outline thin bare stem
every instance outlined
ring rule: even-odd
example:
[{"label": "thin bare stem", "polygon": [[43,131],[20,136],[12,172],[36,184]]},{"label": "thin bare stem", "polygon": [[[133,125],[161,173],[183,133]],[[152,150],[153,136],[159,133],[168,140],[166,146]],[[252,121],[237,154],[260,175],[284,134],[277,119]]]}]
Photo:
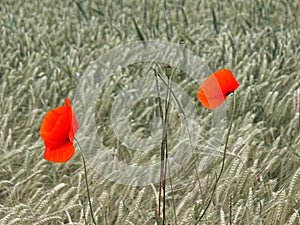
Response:
[{"label": "thin bare stem", "polygon": [[[164,141],[163,141],[161,143],[161,156],[160,173],[160,184],[159,191],[158,208],[158,217],[160,217],[161,203],[161,194],[163,185],[164,169],[164,164],[163,164],[165,156],[164,154],[164,150],[165,146],[164,145]],[[158,102],[161,119],[163,126],[163,140],[164,140],[165,135],[165,131],[164,118],[162,107],[160,96],[159,86],[158,79],[156,71],[153,72],[155,72],[156,80],[156,85],[158,97],[157,100]]]},{"label": "thin bare stem", "polygon": [[[192,150],[193,154],[195,154],[195,150],[192,144],[191,135],[188,125],[187,118],[183,109],[178,99],[175,94],[171,88],[169,88],[168,83],[156,70],[155,68],[154,70],[155,74],[156,74],[168,88],[168,89],[173,97],[175,101],[179,108],[180,112],[183,116],[186,124],[187,125],[187,129],[188,135],[190,146]],[[194,167],[196,175],[196,177],[200,190],[201,188],[200,177],[198,172],[196,164],[194,162]]]},{"label": "thin bare stem", "polygon": [[[169,87],[168,82],[162,76],[162,75],[157,72],[156,69],[153,69],[155,73],[155,75],[161,79],[161,80],[168,88],[169,93],[172,95],[175,101],[179,108],[180,112],[183,116],[186,124],[187,125],[188,125],[187,119],[187,118],[183,109],[178,99],[173,91],[171,87]],[[194,170],[195,168],[196,178],[200,189],[201,191],[201,186],[200,179],[196,164],[194,162]],[[187,131],[188,133],[189,141],[193,154],[195,153],[194,147],[193,147],[191,139],[191,134],[188,126],[187,126]],[[176,217],[176,210],[175,212],[175,219]],[[159,205],[160,207],[160,203],[159,201]],[[160,193],[161,195],[161,192]]]},{"label": "thin bare stem", "polygon": [[[165,149],[164,148],[165,154],[164,165],[164,169],[163,186],[163,225],[165,222],[165,215],[166,191],[166,178],[167,170],[168,152],[168,139],[167,134],[168,136],[167,129],[167,119],[169,104],[169,89],[168,89],[166,98],[167,100],[165,104],[165,110],[164,121],[165,131],[166,129],[165,135],[163,140]],[[169,88],[170,82],[170,81],[168,78],[168,86]]]},{"label": "thin bare stem", "polygon": [[231,130],[233,122],[235,115],[235,100],[234,91],[233,93],[233,106],[231,115],[232,115],[228,131],[226,138],[225,144],[222,161],[221,169],[214,185],[212,193],[204,210],[199,218],[196,222],[197,223],[203,218],[210,205],[212,201],[213,196],[215,192],[219,181],[223,172],[225,166],[225,162],[227,149],[229,138],[229,137]]},{"label": "thin bare stem", "polygon": [[[172,197],[173,209],[174,213],[175,225],[177,225],[177,218],[176,209],[174,196],[173,192],[173,188],[172,181],[170,173],[169,174],[169,179],[171,191],[172,195],[170,196]],[[168,165],[168,170],[170,171],[169,163],[167,161]]]},{"label": "thin bare stem", "polygon": [[[176,68],[168,80],[167,98],[166,96],[167,101],[165,107],[166,107],[165,112],[165,124],[167,124],[168,114],[169,107],[170,103],[170,96],[171,98],[170,90],[172,90],[172,79],[174,74],[176,70]],[[164,183],[166,182],[167,168],[167,166],[169,171],[170,171],[168,159],[168,145],[167,132],[166,134],[166,140],[165,147],[166,149],[165,171]],[[172,180],[169,172],[169,178],[171,191],[172,195],[171,193],[172,198],[174,215],[175,219],[175,225],[177,225],[177,219],[175,203],[173,192]],[[164,197],[165,198],[165,194]],[[165,201],[165,199],[163,200]]]},{"label": "thin bare stem", "polygon": [[91,216],[94,224],[97,225],[95,218],[94,219],[94,214],[91,201],[89,187],[87,178],[87,174],[86,163],[81,147],[78,140],[77,140],[75,136],[74,138],[79,148],[81,157],[83,162],[84,172],[85,181],[87,190],[87,194],[90,210]]}]

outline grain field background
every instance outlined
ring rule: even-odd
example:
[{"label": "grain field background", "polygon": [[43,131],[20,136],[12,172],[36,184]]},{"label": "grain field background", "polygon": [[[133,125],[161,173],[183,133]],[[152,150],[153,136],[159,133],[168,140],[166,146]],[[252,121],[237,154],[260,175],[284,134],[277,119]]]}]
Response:
[{"label": "grain field background", "polygon": [[[6,225],[79,224],[93,224],[87,203],[82,162],[78,153],[67,164],[54,164],[43,159],[44,144],[39,135],[40,124],[46,112],[63,104],[65,98],[73,98],[79,81],[86,69],[101,55],[120,45],[142,40],[156,40],[167,41],[177,44],[180,39],[184,39],[188,48],[205,61],[212,71],[225,67],[231,69],[241,84],[236,93],[236,114],[229,140],[224,172],[205,216],[198,224],[284,224],[293,225],[300,224],[300,111],[300,6],[298,1],[282,0],[216,0],[210,1],[192,0],[126,0],[64,1],[54,0],[34,1],[0,0],[0,207],[0,224]],[[158,185],[136,186],[118,184],[107,179],[92,169],[88,169],[88,178],[96,220],[99,225],[130,225],[155,224],[155,210],[157,206]],[[172,189],[167,181],[166,217],[168,224],[194,225],[211,195],[217,173],[220,169],[222,155],[218,151],[216,159],[200,174],[201,188],[197,182],[192,162],[172,178]],[[118,143],[106,119],[115,89],[111,87],[100,96],[98,104],[101,109],[98,114],[99,130],[103,135],[106,146],[117,147]],[[141,122],[139,118],[144,106],[137,105],[132,119],[138,133]],[[121,159],[130,163],[132,157],[124,147],[120,154]],[[139,76],[138,69],[126,68],[134,76]],[[232,102],[230,98],[227,103],[229,119]],[[147,158],[134,157],[135,161],[147,162]],[[198,149],[201,153],[201,142]],[[199,153],[195,158],[203,156]]]}]

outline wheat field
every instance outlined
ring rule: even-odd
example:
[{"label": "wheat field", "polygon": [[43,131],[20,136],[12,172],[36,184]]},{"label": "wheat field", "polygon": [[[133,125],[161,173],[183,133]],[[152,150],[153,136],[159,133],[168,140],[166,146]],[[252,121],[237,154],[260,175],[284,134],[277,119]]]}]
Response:
[{"label": "wheat field", "polygon": [[[203,59],[212,71],[225,67],[231,69],[241,84],[235,94],[236,109],[228,144],[224,170],[205,216],[196,224],[282,224],[293,225],[300,224],[300,29],[300,8],[297,1],[283,0],[251,0],[247,1],[233,0],[194,1],[182,0],[127,0],[63,1],[55,0],[31,1],[1,0],[0,5],[0,116],[0,179],[0,224],[6,225],[77,224],[92,224],[86,193],[83,165],[78,151],[71,161],[64,164],[54,164],[43,159],[44,144],[39,135],[40,124],[47,111],[63,104],[65,98],[73,98],[81,78],[89,66],[99,57],[115,47],[128,43],[144,40],[161,40],[177,44],[180,39],[184,39],[187,48]],[[100,173],[88,167],[88,180],[95,217],[98,225],[131,225],[156,224],[155,215],[157,204],[159,184],[140,186],[119,184],[108,179]],[[195,224],[211,195],[218,171],[220,172],[224,142],[218,150],[212,150],[208,153],[215,156],[207,168],[199,172],[200,183],[197,182],[194,166],[195,160],[203,157],[200,150],[203,146],[199,143],[195,157],[167,183],[166,196],[166,224]],[[103,142],[112,149],[118,148],[119,158],[129,163],[148,163],[150,155],[132,155],[114,136],[109,119],[111,102],[117,89],[115,83],[98,96],[98,133],[103,136]],[[145,106],[139,103],[131,115],[133,130],[142,136],[148,131],[140,128],[157,108],[150,108],[140,119]],[[143,70],[138,65],[134,68],[125,68],[124,73],[133,74],[127,81],[139,76]],[[227,106],[227,117],[231,119],[232,98],[228,97]],[[203,110],[199,110],[199,121],[209,120]],[[183,82],[192,95],[198,88]],[[169,114],[176,126],[176,114]],[[175,136],[170,135],[170,147]],[[150,157],[155,159],[158,150]]]}]

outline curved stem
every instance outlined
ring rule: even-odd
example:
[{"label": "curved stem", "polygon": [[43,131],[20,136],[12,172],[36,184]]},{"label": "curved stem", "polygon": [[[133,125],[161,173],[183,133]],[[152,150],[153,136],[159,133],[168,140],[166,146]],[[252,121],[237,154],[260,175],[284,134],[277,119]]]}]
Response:
[{"label": "curved stem", "polygon": [[213,196],[215,192],[219,181],[223,172],[225,165],[225,161],[227,149],[229,138],[230,133],[232,128],[233,121],[235,116],[235,100],[234,91],[233,94],[233,102],[232,115],[228,131],[226,138],[226,140],[223,155],[222,163],[220,172],[217,178],[214,186],[213,189],[212,193],[209,199],[208,203],[205,208],[203,212],[199,218],[196,222],[197,223],[203,218],[210,205],[212,201]]},{"label": "curved stem", "polygon": [[74,139],[76,142],[79,148],[81,157],[83,162],[84,172],[85,181],[87,190],[87,194],[90,210],[91,216],[94,224],[97,225],[96,220],[95,222],[94,214],[91,201],[89,187],[87,178],[87,174],[86,163],[81,147],[78,140],[77,140],[75,136]]}]

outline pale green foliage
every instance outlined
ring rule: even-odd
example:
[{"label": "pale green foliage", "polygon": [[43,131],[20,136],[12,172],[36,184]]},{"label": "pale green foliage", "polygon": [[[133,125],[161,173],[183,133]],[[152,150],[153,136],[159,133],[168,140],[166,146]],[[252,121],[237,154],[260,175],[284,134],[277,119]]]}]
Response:
[{"label": "pale green foliage", "polygon": [[[250,1],[201,1],[119,0],[77,1],[25,1],[3,0],[0,4],[0,171],[0,225],[25,224],[77,224],[92,223],[87,201],[82,163],[78,154],[67,164],[53,164],[43,160],[43,143],[39,136],[39,128],[44,114],[49,110],[63,104],[64,98],[74,96],[78,82],[83,73],[97,58],[111,49],[122,44],[140,40],[169,40],[176,44],[180,38],[186,39],[186,46],[205,60],[213,71],[225,66],[232,70],[241,84],[235,94],[237,107],[232,132],[230,136],[224,171],[209,209],[200,224],[263,224],[284,224],[295,225],[300,223],[300,168],[300,121],[295,106],[294,94],[300,85],[300,48],[299,9],[297,1],[274,1],[270,0]],[[143,187],[129,186],[113,183],[92,170],[88,170],[88,180],[96,219],[99,225],[130,224],[139,225],[148,220],[147,224],[154,224],[158,197],[158,184]],[[167,180],[166,207],[167,222],[174,225],[173,197],[175,206],[178,224],[194,224],[194,220],[203,210],[211,194],[217,173],[220,169],[222,148],[209,150],[214,157],[207,168],[200,173],[200,188],[194,169],[195,160],[191,160],[181,171],[172,178],[173,194]],[[124,162],[137,163],[151,163],[159,158],[159,148],[147,154],[134,154],[121,144],[114,135],[109,116],[112,101],[121,85],[146,72],[144,64],[122,69],[126,80],[113,80],[106,85],[98,100],[99,109],[96,114],[100,134],[104,137],[104,141]],[[152,118],[157,106],[151,98],[148,105],[138,104],[132,113],[133,125],[137,135],[149,135],[142,125]],[[181,84],[192,97],[199,88],[184,79]],[[207,124],[210,119],[199,104],[199,121]],[[199,143],[195,158],[202,158],[203,143]],[[170,113],[171,124],[176,128],[177,113]],[[226,101],[230,113],[232,100],[230,96]],[[174,128],[170,140],[176,139],[176,130]],[[196,215],[194,211],[196,203],[199,207]],[[170,146],[178,143],[170,142]]]}]

